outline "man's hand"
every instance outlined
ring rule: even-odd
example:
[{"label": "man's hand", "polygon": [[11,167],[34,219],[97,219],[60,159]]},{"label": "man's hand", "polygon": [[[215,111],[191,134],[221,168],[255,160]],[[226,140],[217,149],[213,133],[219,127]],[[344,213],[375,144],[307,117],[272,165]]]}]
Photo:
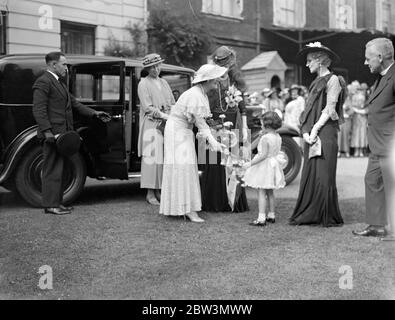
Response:
[{"label": "man's hand", "polygon": [[107,113],[103,111],[95,111],[95,112],[94,116],[101,120],[103,122],[109,122],[111,120],[111,116]]},{"label": "man's hand", "polygon": [[45,142],[51,143],[55,143],[55,137],[51,131],[45,131],[44,134],[45,138]]}]

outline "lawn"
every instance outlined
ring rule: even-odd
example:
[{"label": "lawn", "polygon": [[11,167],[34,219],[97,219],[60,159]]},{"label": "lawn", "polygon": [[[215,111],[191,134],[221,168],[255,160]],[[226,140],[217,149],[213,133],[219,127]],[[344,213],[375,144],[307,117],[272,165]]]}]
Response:
[{"label": "lawn", "polygon": [[[288,220],[296,200],[285,198],[277,200],[278,214],[276,223],[263,228],[248,225],[257,211],[257,203],[255,199],[249,200],[251,211],[244,213],[201,213],[207,221],[203,224],[194,224],[181,218],[166,218],[157,214],[157,208],[147,205],[141,192],[131,200],[127,194],[113,190],[117,197],[115,202],[86,196],[84,202],[79,202],[73,215],[60,217],[42,214],[40,210],[34,209],[23,212],[12,209],[0,213],[0,298],[35,299],[293,299],[395,299],[394,281],[395,275],[394,243],[380,241],[374,238],[359,238],[352,235],[351,230],[363,227],[364,200],[360,198],[341,200],[340,205],[346,224],[341,228],[328,228],[287,225]],[[40,276],[37,269],[43,265],[50,265],[53,270],[53,290],[42,290],[37,287]],[[340,267],[345,265],[351,266],[353,273],[352,289],[339,289]]]}]

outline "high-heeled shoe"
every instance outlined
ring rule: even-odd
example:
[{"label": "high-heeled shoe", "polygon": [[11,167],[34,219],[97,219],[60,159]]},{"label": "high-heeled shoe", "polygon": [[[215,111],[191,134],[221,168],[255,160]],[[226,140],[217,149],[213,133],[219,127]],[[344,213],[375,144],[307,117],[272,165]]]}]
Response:
[{"label": "high-heeled shoe", "polygon": [[266,226],[266,220],[264,221],[254,220],[254,221],[250,223],[250,225],[257,226],[262,226],[260,227]]},{"label": "high-heeled shoe", "polygon": [[147,196],[146,200],[149,204],[153,205],[160,206],[160,202],[154,197],[148,198]]},{"label": "high-heeled shoe", "polygon": [[195,212],[189,212],[191,213],[186,213],[185,216],[192,222],[199,223],[203,223],[205,220],[199,217],[197,213]]}]

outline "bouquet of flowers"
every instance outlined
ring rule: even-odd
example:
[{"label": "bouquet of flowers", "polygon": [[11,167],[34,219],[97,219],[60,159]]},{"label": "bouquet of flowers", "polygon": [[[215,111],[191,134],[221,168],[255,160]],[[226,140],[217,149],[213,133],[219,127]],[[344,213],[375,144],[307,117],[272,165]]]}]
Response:
[{"label": "bouquet of flowers", "polygon": [[243,99],[241,91],[237,89],[234,85],[231,85],[226,92],[226,94],[225,101],[228,107],[233,108],[237,107],[240,101],[244,100]]}]

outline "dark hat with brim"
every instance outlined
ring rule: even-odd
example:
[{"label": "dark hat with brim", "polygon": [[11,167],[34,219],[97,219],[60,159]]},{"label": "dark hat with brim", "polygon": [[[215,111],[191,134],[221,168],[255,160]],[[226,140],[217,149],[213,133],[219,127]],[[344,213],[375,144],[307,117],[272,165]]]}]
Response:
[{"label": "dark hat with brim", "polygon": [[224,67],[228,65],[236,59],[236,52],[232,49],[227,46],[221,46],[216,49],[212,55],[212,60],[218,65]]},{"label": "dark hat with brim", "polygon": [[323,52],[327,53],[332,62],[332,63],[336,63],[340,62],[340,57],[333,51],[319,42],[314,42],[316,43],[310,43],[308,44],[297,53],[296,60],[298,64],[305,65],[306,63],[306,58],[309,53],[318,52]]},{"label": "dark hat with brim", "polygon": [[56,144],[58,152],[64,156],[71,156],[78,152],[80,147],[81,141],[81,139],[78,133],[74,131],[69,131],[59,135],[56,140]]}]

